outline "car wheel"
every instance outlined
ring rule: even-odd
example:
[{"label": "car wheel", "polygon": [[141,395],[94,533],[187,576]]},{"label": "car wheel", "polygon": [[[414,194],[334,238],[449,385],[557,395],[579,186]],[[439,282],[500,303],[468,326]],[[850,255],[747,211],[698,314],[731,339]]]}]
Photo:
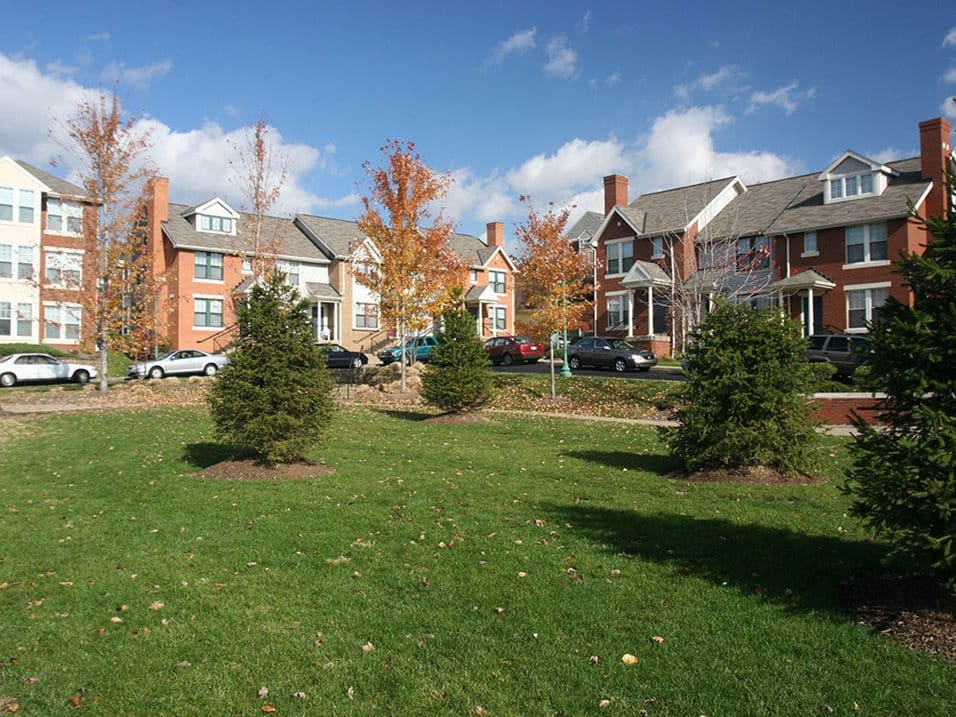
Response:
[{"label": "car wheel", "polygon": [[149,378],[156,379],[160,379],[164,377],[164,373],[163,369],[158,366],[154,366],[149,370],[148,374]]},{"label": "car wheel", "polygon": [[89,372],[84,370],[80,370],[75,372],[73,376],[73,380],[77,383],[81,385],[88,383],[90,376]]},{"label": "car wheel", "polygon": [[624,359],[619,358],[614,361],[614,370],[619,373],[624,372],[628,369]]},{"label": "car wheel", "polygon": [[578,370],[581,366],[580,359],[576,356],[573,356],[568,359],[570,369]]},{"label": "car wheel", "polygon": [[352,361],[350,365],[354,368],[361,368],[363,364],[361,357],[355,356]]},{"label": "car wheel", "polygon": [[514,364],[514,359],[511,354],[505,353],[502,357],[501,364],[505,366],[510,366]]},{"label": "car wheel", "polygon": [[211,377],[216,375],[218,370],[217,366],[214,364],[209,364],[205,366],[203,373],[207,376]]},{"label": "car wheel", "polygon": [[11,387],[15,385],[17,381],[16,376],[11,373],[5,373],[0,376],[0,384],[4,387]]}]

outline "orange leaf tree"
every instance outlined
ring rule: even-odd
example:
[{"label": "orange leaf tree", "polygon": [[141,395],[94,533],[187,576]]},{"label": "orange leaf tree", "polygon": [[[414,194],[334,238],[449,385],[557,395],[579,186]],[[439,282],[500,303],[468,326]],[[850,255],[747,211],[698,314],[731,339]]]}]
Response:
[{"label": "orange leaf tree", "polygon": [[465,267],[449,245],[454,226],[439,214],[428,228],[423,228],[430,216],[429,205],[445,196],[451,178],[447,173],[437,174],[425,165],[415,150],[414,143],[389,139],[381,150],[385,161],[381,167],[374,167],[367,161],[364,166],[370,185],[370,193],[362,198],[364,213],[359,220],[359,228],[374,244],[379,260],[375,262],[363,262],[353,269],[356,280],[378,296],[381,324],[395,328],[401,347],[401,391],[406,390],[405,349],[407,338],[424,330],[452,303],[454,290],[460,288]]},{"label": "orange leaf tree", "polygon": [[85,284],[82,294],[83,320],[97,348],[99,369],[99,390],[107,391],[107,356],[111,349],[130,350],[130,341],[140,334],[150,334],[157,316],[153,275],[148,266],[149,257],[143,249],[146,227],[139,219],[148,180],[154,171],[146,164],[146,154],[150,146],[149,134],[137,126],[137,118],[124,116],[116,91],[80,101],[73,115],[62,124],[71,144],[66,146],[77,161],[77,171],[87,199],[96,210],[84,213],[83,232],[85,254],[84,270],[94,274]]},{"label": "orange leaf tree", "polygon": [[[516,235],[521,245],[518,261],[518,281],[523,293],[525,304],[529,310],[528,325],[534,333],[548,336],[574,325],[593,303],[587,299],[593,290],[589,280],[593,271],[591,261],[586,253],[576,251],[564,235],[570,208],[555,212],[553,205],[549,205],[548,212],[541,214],[531,204],[526,196],[521,199],[530,206],[527,223],[516,226]],[[552,349],[550,362],[551,370],[551,396],[555,398],[554,357]]]}]

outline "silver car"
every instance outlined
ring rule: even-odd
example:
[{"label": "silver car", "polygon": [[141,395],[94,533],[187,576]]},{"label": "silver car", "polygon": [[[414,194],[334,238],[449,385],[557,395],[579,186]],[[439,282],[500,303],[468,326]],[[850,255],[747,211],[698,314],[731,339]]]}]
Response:
[{"label": "silver car", "polygon": [[84,384],[98,375],[96,369],[91,365],[68,362],[43,353],[15,353],[0,359],[0,386],[10,387],[23,382],[73,382]]},{"label": "silver car", "polygon": [[198,374],[209,376],[215,376],[218,370],[229,363],[228,357],[222,354],[211,354],[195,349],[185,349],[171,352],[154,360],[133,363],[128,367],[127,376],[133,378],[161,378],[168,376]]}]

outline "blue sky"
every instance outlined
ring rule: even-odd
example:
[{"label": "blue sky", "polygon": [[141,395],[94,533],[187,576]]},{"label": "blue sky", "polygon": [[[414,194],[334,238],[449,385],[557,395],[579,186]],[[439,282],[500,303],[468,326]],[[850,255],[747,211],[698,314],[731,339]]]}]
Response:
[{"label": "blue sky", "polygon": [[451,172],[455,181],[443,208],[462,231],[482,235],[486,221],[505,221],[507,237],[526,214],[518,195],[600,211],[603,175],[620,172],[631,179],[631,195],[738,173],[748,183],[821,170],[846,148],[883,160],[916,155],[919,121],[956,112],[956,6],[937,0],[926,2],[679,3],[475,2],[273,2],[164,0],[133,2],[46,3],[42,13],[21,2],[5,7],[0,44],[0,152],[44,166],[63,151],[50,135],[85,93],[118,85],[124,107],[153,131],[152,163],[171,180],[171,199],[191,204],[221,195],[240,209],[243,202],[229,177],[230,144],[264,112],[269,118],[276,151],[291,163],[280,209],[351,219],[360,213],[359,197],[366,191],[362,162],[380,163],[379,149],[387,138],[412,139],[431,168]]}]

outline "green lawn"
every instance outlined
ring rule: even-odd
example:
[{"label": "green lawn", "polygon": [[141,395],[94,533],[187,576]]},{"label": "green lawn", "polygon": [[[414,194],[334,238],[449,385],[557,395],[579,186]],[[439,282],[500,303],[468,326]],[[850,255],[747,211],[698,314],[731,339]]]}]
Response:
[{"label": "green lawn", "polygon": [[[313,455],[337,470],[334,475],[305,481],[233,483],[196,478],[192,472],[223,459],[204,409],[178,408],[3,420],[0,459],[0,704],[18,703],[20,715],[253,715],[272,704],[279,714],[640,715],[953,715],[956,702],[956,669],[872,635],[840,613],[836,590],[841,578],[878,567],[886,547],[865,540],[835,486],[847,458],[841,443],[829,438],[830,481],[812,486],[695,485],[665,477],[672,467],[653,430],[601,423],[496,416],[492,424],[459,426],[422,423],[414,413],[347,410],[337,416],[336,440]],[[637,656],[639,665],[622,665],[625,652]]]}]

